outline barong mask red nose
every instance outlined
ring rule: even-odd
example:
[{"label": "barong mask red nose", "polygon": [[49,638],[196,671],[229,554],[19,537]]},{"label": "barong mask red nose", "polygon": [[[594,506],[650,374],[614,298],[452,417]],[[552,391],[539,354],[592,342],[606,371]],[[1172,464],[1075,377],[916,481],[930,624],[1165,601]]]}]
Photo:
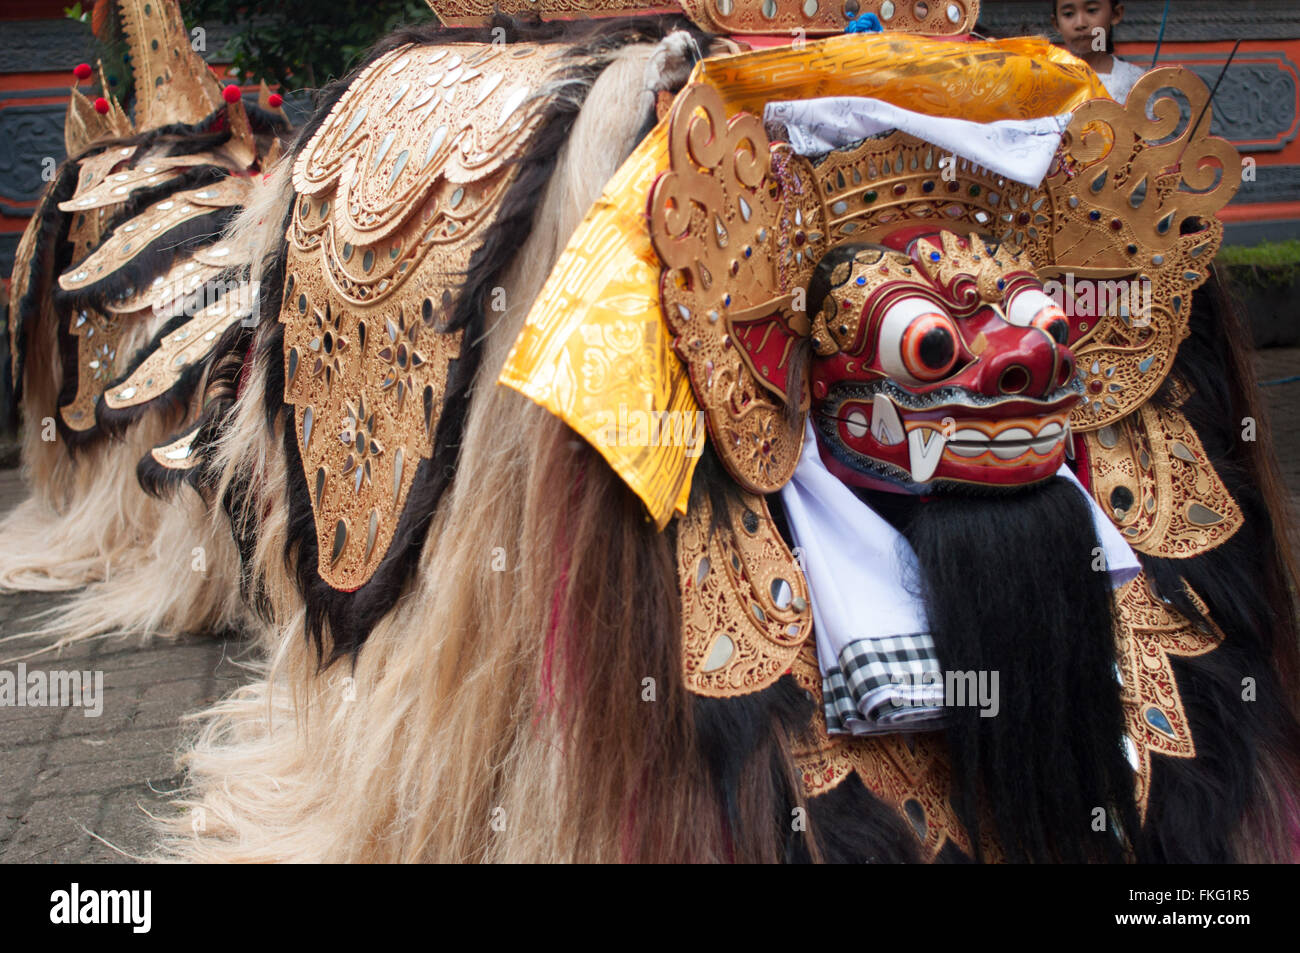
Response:
[{"label": "barong mask red nose", "polygon": [[812,365],[813,420],[827,466],[848,484],[921,493],[937,484],[1022,485],[1046,479],[1060,469],[1069,435],[1069,414],[1080,398],[1066,316],[1015,249],[977,236],[915,226],[889,234],[881,245],[841,246],[821,261],[808,291],[814,353]]}]

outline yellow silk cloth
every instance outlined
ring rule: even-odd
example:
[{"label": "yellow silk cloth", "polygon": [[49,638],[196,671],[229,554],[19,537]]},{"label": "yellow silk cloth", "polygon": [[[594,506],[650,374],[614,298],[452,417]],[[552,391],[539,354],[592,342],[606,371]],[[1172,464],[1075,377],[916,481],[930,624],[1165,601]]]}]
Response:
[{"label": "yellow silk cloth", "polygon": [[[668,439],[692,431],[699,407],[661,314],[659,292],[661,265],[651,243],[646,208],[653,182],[668,168],[667,119],[642,141],[608,184],[570,240],[532,308],[498,380],[550,410],[591,443],[642,501],[660,529],[667,525],[674,512],[684,513],[699,449],[690,440]],[[1107,94],[1087,65],[1039,38],[965,42],[899,34],[848,34],[819,41],[713,58],[697,64],[690,80],[716,87],[732,116],[743,109],[761,117],[768,101],[837,96],[873,97],[916,112],[981,121],[1036,118],[1070,112],[1084,102]],[[649,438],[630,441],[618,421],[645,419],[652,413],[669,425],[638,429]]]}]

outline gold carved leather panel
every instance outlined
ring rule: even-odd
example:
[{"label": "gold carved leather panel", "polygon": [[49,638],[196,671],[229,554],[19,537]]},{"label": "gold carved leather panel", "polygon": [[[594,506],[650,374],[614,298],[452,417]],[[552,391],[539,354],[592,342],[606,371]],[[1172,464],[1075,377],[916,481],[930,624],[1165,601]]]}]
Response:
[{"label": "gold carved leather panel", "polygon": [[[1170,661],[1171,656],[1190,657],[1205,654],[1217,647],[1221,635],[1201,630],[1153,594],[1144,573],[1139,575],[1117,595],[1121,694],[1127,725],[1126,752],[1135,771],[1135,794],[1140,816],[1145,817],[1150,794],[1150,756],[1152,751],[1168,757],[1195,758],[1196,749]],[[1189,592],[1194,601],[1204,610],[1199,598]]]},{"label": "gold carved leather panel", "polygon": [[[796,765],[806,796],[813,798],[834,789],[853,772],[871,793],[898,811],[920,842],[923,855],[933,860],[948,842],[969,856],[973,856],[969,837],[952,808],[949,796],[951,780],[946,748],[941,733],[895,734],[870,737],[831,736],[827,733],[823,706],[822,680],[814,642],[810,639],[800,651],[792,673],[816,705],[809,733],[797,743],[794,750]],[[988,825],[982,825],[981,844],[985,859],[996,862],[1003,855],[988,831]]]},{"label": "gold carved leather panel", "polygon": [[71,317],[68,330],[75,341],[77,374],[76,389],[72,402],[60,406],[60,415],[65,425],[74,432],[86,432],[96,426],[95,408],[106,386],[117,376],[119,364],[118,355],[122,339],[130,323],[143,317],[139,315],[120,316],[106,315],[91,307],[75,309]]},{"label": "gold carved leather panel", "polygon": [[176,384],[187,370],[206,359],[228,329],[249,315],[249,302],[236,293],[227,295],[196,313],[183,324],[160,339],[157,346],[121,384],[104,392],[104,405],[113,411],[141,405],[162,396]]},{"label": "gold carved leather panel", "polygon": [[931,0],[919,3],[907,0],[703,0],[610,0],[427,0],[439,19],[449,25],[484,25],[496,9],[509,14],[527,13],[566,19],[623,15],[662,10],[678,5],[694,24],[707,32],[734,35],[785,35],[797,30],[808,36],[843,33],[847,23],[860,14],[876,14],[885,32],[912,32],[930,35],[957,35],[971,32],[979,18],[980,0]]},{"label": "gold carved leather panel", "polygon": [[[1124,106],[1105,98],[1089,101],[1075,110],[1056,162],[1044,183],[1053,200],[1052,256],[1041,264],[1040,276],[1072,274],[1079,278],[1137,283],[1138,307],[1122,297],[1071,341],[1085,385],[1085,400],[1071,417],[1074,431],[1082,432],[1114,423],[1150,398],[1171,369],[1180,343],[1187,337],[1192,292],[1205,281],[1224,232],[1215,214],[1232,199],[1241,182],[1241,164],[1236,150],[1225,140],[1210,135],[1209,89],[1193,74],[1181,68],[1162,68],[1146,73],[1132,89]],[[1199,126],[1183,116],[1178,100],[1167,92],[1154,99],[1166,87],[1178,91],[1190,106],[1192,118],[1202,117]]]},{"label": "gold carved leather panel", "polygon": [[69,268],[59,279],[59,286],[66,292],[80,291],[101,281],[132,262],[147,250],[154,248],[165,248],[169,233],[193,220],[221,209],[241,205],[247,198],[251,185],[248,180],[231,176],[208,185],[178,192],[152,204],[128,221],[120,225],[80,263]]},{"label": "gold carved leather panel", "polygon": [[[160,188],[180,177],[187,169],[203,166],[224,167],[223,159],[213,153],[197,153],[192,155],[147,157],[137,165],[105,176],[83,191],[80,182],[78,192],[70,199],[59,204],[60,211],[73,212],[115,205],[129,200],[134,193],[143,189]],[[120,150],[108,150],[113,153]]]},{"label": "gold carved leather panel", "polygon": [[1243,525],[1244,515],[1216,472],[1195,431],[1180,411],[1173,408],[1157,408],[1148,403],[1126,418],[1085,435],[1094,497],[1134,548],[1149,555],[1175,559],[1192,557],[1207,552],[1228,539]]},{"label": "gold carved leather panel", "polygon": [[[695,83],[679,94],[671,112],[668,144],[671,168],[655,182],[650,201],[651,237],[665,269],[661,279],[662,308],[678,354],[688,364],[693,390],[704,408],[713,444],[730,473],[750,493],[774,492],[789,480],[799,459],[803,438],[802,420],[792,421],[784,406],[786,398],[806,409],[808,392],[787,395],[775,381],[794,375],[795,345],[809,330],[802,303],[795,307],[795,290],[803,288],[825,246],[820,223],[820,205],[809,170],[777,178],[770,173],[774,163],[807,166],[786,148],[773,152],[758,117],[742,112],[728,120],[721,96],[711,87]],[[781,336],[785,343],[768,364],[755,366],[747,348],[736,341],[742,327],[754,324]]]},{"label": "gold carved leather panel", "polygon": [[812,618],[805,578],[772,521],[763,498],[749,495],[732,504],[721,528],[712,532],[713,512],[706,498],[678,522],[677,557],[682,602],[683,658],[687,688],[695,694],[711,697],[732,697],[759,691],[772,685],[786,673],[812,630]]},{"label": "gold carved leather panel", "polygon": [[443,331],[457,304],[457,289],[516,172],[513,165],[540,125],[537,92],[560,65],[561,48],[486,44],[400,47],[375,61],[354,82],[293,164],[296,199],[288,232],[285,293],[279,320],[284,327],[285,402],[293,406],[295,432],[315,522],[319,577],[336,590],[352,591],[367,583],[387,553],[421,461],[431,458],[451,361],[460,355],[463,331]]}]

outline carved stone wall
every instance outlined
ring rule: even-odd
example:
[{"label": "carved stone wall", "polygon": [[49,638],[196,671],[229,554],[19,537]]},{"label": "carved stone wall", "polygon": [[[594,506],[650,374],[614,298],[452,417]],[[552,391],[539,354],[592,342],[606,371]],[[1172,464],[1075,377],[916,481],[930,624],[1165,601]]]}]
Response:
[{"label": "carved stone wall", "polygon": [[[0,110],[0,208],[6,214],[17,215],[26,214],[26,210],[12,207],[14,203],[35,203],[47,183],[41,174],[51,165],[44,160],[51,157],[57,165],[65,156],[63,133],[65,107],[57,104],[11,105]],[[42,91],[47,95],[52,91]]]},{"label": "carved stone wall", "polygon": [[[1294,39],[1300,36],[1300,4],[1293,0],[1174,0],[1164,37],[1167,42],[1196,41]],[[983,0],[980,23],[991,35],[1049,33],[1051,27],[1046,0]],[[1163,0],[1125,0],[1125,12],[1122,24],[1116,30],[1116,42],[1156,41],[1165,4]]]}]

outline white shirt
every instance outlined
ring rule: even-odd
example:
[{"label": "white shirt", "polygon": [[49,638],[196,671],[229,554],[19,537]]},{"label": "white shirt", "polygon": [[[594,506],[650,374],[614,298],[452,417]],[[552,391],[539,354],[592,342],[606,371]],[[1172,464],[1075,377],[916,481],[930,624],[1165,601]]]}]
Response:
[{"label": "white shirt", "polygon": [[1112,98],[1123,105],[1132,88],[1146,70],[1112,55],[1112,67],[1110,73],[1097,73],[1098,77]]}]

